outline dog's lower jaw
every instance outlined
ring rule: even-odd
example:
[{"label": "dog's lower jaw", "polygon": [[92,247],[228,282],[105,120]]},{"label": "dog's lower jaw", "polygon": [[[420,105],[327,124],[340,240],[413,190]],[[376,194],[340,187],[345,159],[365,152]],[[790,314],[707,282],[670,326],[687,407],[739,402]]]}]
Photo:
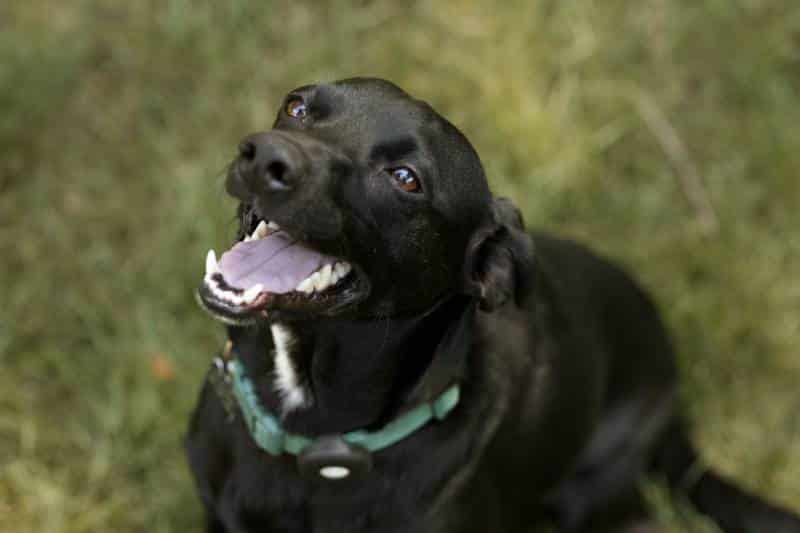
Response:
[{"label": "dog's lower jaw", "polygon": [[284,415],[298,409],[309,407],[312,402],[311,396],[293,364],[291,351],[295,343],[295,338],[289,326],[274,322],[270,327],[275,348],[274,353],[274,387],[281,399],[281,408]]}]

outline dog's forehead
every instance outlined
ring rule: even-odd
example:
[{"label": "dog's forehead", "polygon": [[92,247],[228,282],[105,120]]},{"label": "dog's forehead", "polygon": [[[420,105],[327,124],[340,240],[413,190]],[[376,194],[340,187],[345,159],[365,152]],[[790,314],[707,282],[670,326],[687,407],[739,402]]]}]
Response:
[{"label": "dog's forehead", "polygon": [[394,84],[386,80],[375,78],[351,78],[317,86],[319,92],[337,100],[340,105],[352,109],[367,109],[373,111],[384,109],[388,111],[400,112],[404,111],[413,115],[427,115],[431,113],[430,107],[420,101],[413,98],[403,90]]},{"label": "dog's forehead", "polygon": [[327,123],[335,123],[338,128],[355,129],[374,135],[408,132],[421,135],[428,128],[438,129],[443,119],[426,103],[413,97],[389,81],[376,78],[352,78],[333,82],[304,86],[294,90],[289,94],[302,94],[309,100],[314,111],[325,118]]}]

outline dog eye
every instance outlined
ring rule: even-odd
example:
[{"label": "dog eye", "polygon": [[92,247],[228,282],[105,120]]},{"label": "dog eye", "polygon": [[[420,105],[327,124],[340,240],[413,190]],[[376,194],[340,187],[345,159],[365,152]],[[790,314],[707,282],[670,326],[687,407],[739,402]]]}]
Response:
[{"label": "dog eye", "polygon": [[305,103],[302,99],[297,97],[293,97],[288,100],[285,106],[285,110],[287,114],[292,117],[301,119],[306,117],[308,113],[307,105]]},{"label": "dog eye", "polygon": [[414,171],[407,167],[399,167],[388,170],[393,180],[403,191],[411,193],[420,193],[422,190],[421,182],[414,172]]}]

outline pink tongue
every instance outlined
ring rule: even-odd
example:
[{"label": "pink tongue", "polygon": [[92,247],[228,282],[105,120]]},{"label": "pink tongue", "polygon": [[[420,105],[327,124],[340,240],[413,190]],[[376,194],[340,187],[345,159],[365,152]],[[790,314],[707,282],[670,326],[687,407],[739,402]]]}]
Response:
[{"label": "pink tongue", "polygon": [[333,264],[337,259],[319,253],[303,246],[283,231],[277,231],[261,239],[247,242],[239,242],[221,256],[219,266],[226,283],[236,288],[245,289],[261,283],[266,291],[274,293],[286,293],[294,290],[297,285],[324,264]]}]

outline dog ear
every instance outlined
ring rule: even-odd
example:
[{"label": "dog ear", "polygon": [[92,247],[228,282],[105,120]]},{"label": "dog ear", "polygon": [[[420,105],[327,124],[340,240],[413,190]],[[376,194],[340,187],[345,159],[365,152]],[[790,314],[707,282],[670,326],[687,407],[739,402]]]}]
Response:
[{"label": "dog ear", "polygon": [[474,233],[468,245],[465,266],[466,289],[468,293],[478,298],[481,310],[492,311],[513,300],[519,305],[529,291],[533,277],[534,255],[532,239],[525,233],[523,220],[520,212],[512,202],[505,198],[494,198],[488,218]]}]

